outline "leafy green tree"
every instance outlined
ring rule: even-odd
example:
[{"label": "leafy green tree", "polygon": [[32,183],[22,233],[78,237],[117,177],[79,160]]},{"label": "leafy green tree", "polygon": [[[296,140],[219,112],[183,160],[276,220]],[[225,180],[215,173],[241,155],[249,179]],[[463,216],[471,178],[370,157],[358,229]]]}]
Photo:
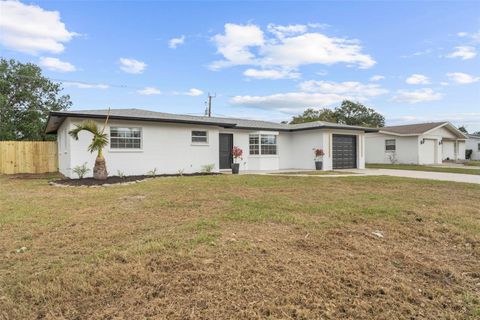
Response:
[{"label": "leafy green tree", "polygon": [[369,127],[385,127],[385,120],[384,116],[377,112],[373,109],[365,106],[358,102],[353,102],[348,100],[344,100],[341,105],[342,106],[336,108],[335,111],[337,122],[342,124],[362,126]]},{"label": "leafy green tree", "polygon": [[295,116],[292,119],[291,124],[295,124],[309,122],[318,121],[333,122],[337,122],[336,113],[332,110],[327,108],[323,108],[318,110],[316,110],[312,108],[307,108],[301,115]]},{"label": "leafy green tree", "polygon": [[62,89],[61,84],[53,82],[43,76],[40,68],[34,64],[28,63],[24,64],[12,59],[8,60],[1,58],[0,61],[0,140],[37,140],[54,139],[54,136],[47,136],[45,133],[45,126],[50,111],[60,111],[69,108],[72,104],[68,95],[59,95]]},{"label": "leafy green tree", "polygon": [[341,105],[333,110],[326,108],[324,108],[317,110],[310,108],[307,109],[301,114],[292,118],[291,124],[318,121],[323,121],[343,124],[370,127],[383,127],[385,124],[385,120],[384,116],[378,113],[373,109],[365,106],[361,104],[346,100],[344,100]]},{"label": "leafy green tree", "polygon": [[463,125],[459,127],[458,130],[465,134],[468,134],[468,132],[465,126]]}]

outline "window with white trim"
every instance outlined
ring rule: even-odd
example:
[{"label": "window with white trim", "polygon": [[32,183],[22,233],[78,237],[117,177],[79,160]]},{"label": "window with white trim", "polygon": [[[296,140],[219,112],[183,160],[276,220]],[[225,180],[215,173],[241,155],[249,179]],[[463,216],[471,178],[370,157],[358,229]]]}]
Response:
[{"label": "window with white trim", "polygon": [[478,151],[480,151],[480,143],[478,143]]},{"label": "window with white trim", "polygon": [[277,135],[257,134],[253,134],[249,136],[249,150],[250,155],[277,155]]},{"label": "window with white trim", "polygon": [[191,141],[192,143],[203,144],[207,144],[208,142],[208,132],[206,131],[192,131]]},{"label": "window with white trim", "polygon": [[135,127],[110,127],[110,149],[141,149],[142,145],[142,132],[141,128]]},{"label": "window with white trim", "polygon": [[385,140],[385,151],[396,151],[396,140],[394,139],[387,139],[389,140]]}]

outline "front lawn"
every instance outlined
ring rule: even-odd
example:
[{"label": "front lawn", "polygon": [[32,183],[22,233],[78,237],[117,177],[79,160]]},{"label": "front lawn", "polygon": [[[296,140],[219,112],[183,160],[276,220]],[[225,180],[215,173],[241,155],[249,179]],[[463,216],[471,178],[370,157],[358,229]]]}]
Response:
[{"label": "front lawn", "polygon": [[339,171],[334,171],[330,170],[328,171],[318,170],[315,170],[311,171],[296,171],[282,172],[272,173],[270,174],[279,175],[339,175],[354,174],[353,172]]},{"label": "front lawn", "polygon": [[0,175],[0,318],[7,319],[265,319],[476,319],[480,316],[480,189],[480,185],[390,177],[369,177],[363,176],[316,179],[305,177],[257,175],[158,178],[132,185],[96,188],[55,187],[47,185],[46,179],[11,179]]},{"label": "front lawn", "polygon": [[366,164],[366,168],[381,169],[409,170],[420,171],[440,172],[465,174],[480,175],[480,169],[476,169],[452,167],[442,167],[422,165],[417,165],[395,164]]},{"label": "front lawn", "polygon": [[480,168],[480,160],[471,160],[466,162],[465,161],[464,165],[469,166],[479,166]]}]

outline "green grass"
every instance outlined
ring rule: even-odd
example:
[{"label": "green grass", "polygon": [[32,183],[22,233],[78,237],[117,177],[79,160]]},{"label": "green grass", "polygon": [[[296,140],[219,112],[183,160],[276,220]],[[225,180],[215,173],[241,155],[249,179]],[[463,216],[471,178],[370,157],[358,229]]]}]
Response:
[{"label": "green grass", "polygon": [[464,163],[464,165],[469,166],[479,166],[480,168],[480,160],[470,160],[472,161],[468,161]]},{"label": "green grass", "polygon": [[366,168],[379,169],[385,169],[406,170],[423,171],[434,172],[457,173],[461,174],[480,175],[480,169],[456,168],[458,167],[439,167],[435,166],[417,165],[393,164],[366,164]]},{"label": "green grass", "polygon": [[292,175],[337,175],[356,174],[352,172],[340,171],[327,171],[317,170],[315,171],[303,171],[287,172],[272,173],[270,174]]}]

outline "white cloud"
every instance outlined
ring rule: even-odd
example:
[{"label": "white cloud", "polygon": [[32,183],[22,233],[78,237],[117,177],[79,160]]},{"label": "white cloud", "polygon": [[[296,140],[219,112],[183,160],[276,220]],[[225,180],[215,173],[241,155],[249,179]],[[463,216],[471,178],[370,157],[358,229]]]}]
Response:
[{"label": "white cloud", "polygon": [[443,98],[443,94],[435,91],[429,88],[425,88],[423,89],[414,90],[410,91],[404,90],[399,90],[396,95],[391,99],[392,101],[409,103],[413,104],[414,103],[434,101],[440,100]]},{"label": "white cloud", "polygon": [[204,92],[201,90],[196,88],[192,88],[187,92],[185,93],[186,95],[191,96],[198,96],[203,95]]},{"label": "white cloud", "polygon": [[477,54],[475,47],[469,46],[457,46],[453,52],[446,56],[449,58],[461,58],[462,60],[466,60],[474,58]]},{"label": "white cloud", "polygon": [[77,34],[67,30],[65,25],[61,20],[60,15],[58,11],[47,11],[38,6],[24,4],[18,1],[0,1],[0,10],[1,14],[0,23],[0,43],[10,49],[30,54],[37,54],[41,52],[59,53],[64,51],[64,43],[68,42]]},{"label": "white cloud", "polygon": [[372,97],[384,94],[388,92],[387,90],[376,84],[364,84],[357,82],[350,81],[337,83],[338,82],[324,81],[319,81],[311,80],[302,82],[299,86],[302,91],[307,92],[327,93],[340,94],[345,95],[351,97],[355,97],[356,100],[365,100],[369,97]]},{"label": "white cloud", "polygon": [[469,84],[474,83],[480,81],[480,77],[475,77],[471,75],[464,73],[458,72],[454,72],[452,73],[447,73],[447,76],[454,82],[458,84]]},{"label": "white cloud", "polygon": [[417,85],[420,84],[429,84],[430,82],[428,77],[424,75],[418,74],[412,74],[411,76],[406,79],[406,83],[409,84]]},{"label": "white cloud", "polygon": [[121,64],[120,69],[125,72],[133,74],[138,74],[143,73],[147,65],[147,64],[141,61],[139,61],[135,59],[125,58],[120,58],[119,60],[120,66]]},{"label": "white cloud", "polygon": [[375,75],[371,77],[370,76],[370,81],[377,81],[384,80],[385,78],[385,76],[379,75]]},{"label": "white cloud", "polygon": [[322,81],[316,81],[312,80],[302,82],[299,86],[300,92],[295,92],[279,93],[270,95],[260,96],[234,96],[230,101],[232,104],[256,108],[272,110],[293,114],[301,111],[308,107],[322,107],[337,104],[346,99],[358,101],[366,101],[373,97],[384,94],[388,91],[378,85],[372,84],[364,84],[357,82],[339,82],[341,83]]},{"label": "white cloud", "polygon": [[241,25],[226,23],[224,34],[217,34],[212,39],[217,48],[217,52],[222,55],[224,59],[212,63],[210,67],[215,70],[226,67],[238,65],[246,65],[259,66],[265,69],[280,68],[293,70],[303,65],[314,64],[321,64],[330,65],[338,63],[345,63],[351,65],[356,65],[360,68],[368,68],[374,65],[375,61],[368,55],[362,53],[362,48],[357,40],[330,37],[318,32],[308,31],[308,25],[294,25],[282,26],[270,24],[266,30],[274,34],[274,37],[267,37],[259,27],[251,24]]},{"label": "white cloud", "polygon": [[137,93],[141,95],[158,95],[162,93],[161,90],[158,89],[154,87],[146,87],[140,90],[137,90]]},{"label": "white cloud", "polygon": [[201,90],[196,88],[192,88],[185,92],[181,92],[175,91],[174,90],[173,95],[182,95],[195,97],[196,96],[200,96],[204,94],[205,93]]},{"label": "white cloud", "polygon": [[467,32],[459,32],[456,34],[460,37],[469,38],[474,42],[480,42],[480,29],[479,31],[471,33]]},{"label": "white cloud", "polygon": [[76,71],[76,67],[72,64],[68,62],[62,61],[60,59],[51,57],[41,57],[39,63],[39,65],[49,70],[61,72],[71,72]]},{"label": "white cloud", "polygon": [[293,35],[305,33],[308,29],[309,28],[305,25],[298,24],[294,25],[285,25],[287,26],[280,25],[270,24],[267,26],[267,30],[278,38],[283,38],[287,36],[293,36]]},{"label": "white cloud", "polygon": [[308,107],[320,107],[334,104],[342,101],[343,97],[337,94],[308,93],[304,92],[291,92],[287,93],[281,93],[263,96],[233,96],[230,101],[232,104],[256,108],[274,110],[293,114],[301,111]]},{"label": "white cloud", "polygon": [[74,82],[66,81],[62,84],[66,87],[73,87],[81,89],[106,89],[110,88],[110,86],[106,84],[102,84],[100,83],[98,84],[92,83]]},{"label": "white cloud", "polygon": [[184,44],[185,40],[185,36],[183,35],[177,38],[173,38],[169,40],[169,48],[175,49],[178,46]]},{"label": "white cloud", "polygon": [[243,74],[248,77],[259,79],[271,79],[275,80],[280,79],[296,79],[300,77],[300,73],[291,70],[285,69],[251,69],[253,68],[245,70]]}]

